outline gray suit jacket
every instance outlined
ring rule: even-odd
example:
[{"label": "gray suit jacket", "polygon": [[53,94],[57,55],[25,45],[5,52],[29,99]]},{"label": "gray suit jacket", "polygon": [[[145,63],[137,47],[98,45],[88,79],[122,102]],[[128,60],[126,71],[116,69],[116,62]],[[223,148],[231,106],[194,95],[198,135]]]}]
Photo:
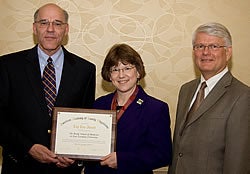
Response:
[{"label": "gray suit jacket", "polygon": [[191,101],[197,87],[201,79],[194,80],[183,85],[181,88],[178,100],[176,120],[173,143],[173,159],[172,164],[169,169],[169,174],[248,174],[249,158],[250,155],[249,150],[250,146],[249,139],[249,126],[250,104],[250,88],[234,78],[230,72],[227,72],[220,80],[204,100],[203,102],[186,126],[184,124]]}]

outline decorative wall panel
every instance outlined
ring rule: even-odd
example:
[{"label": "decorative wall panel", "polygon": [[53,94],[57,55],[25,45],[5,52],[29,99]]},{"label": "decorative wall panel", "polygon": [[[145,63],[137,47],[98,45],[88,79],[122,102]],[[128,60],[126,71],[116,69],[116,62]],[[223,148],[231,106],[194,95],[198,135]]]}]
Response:
[{"label": "decorative wall panel", "polygon": [[175,114],[178,92],[181,85],[186,82],[194,78],[196,75],[192,60],[192,52],[191,41],[192,33],[197,26],[203,23],[214,21],[222,23],[229,28],[233,37],[233,57],[231,63],[231,70],[235,76],[250,86],[250,73],[249,68],[250,64],[248,51],[250,43],[250,1],[246,0],[230,1],[232,0],[126,0],[53,0],[49,1],[45,0],[0,0],[0,55],[28,48],[33,47],[34,43],[32,32],[33,13],[40,6],[48,2],[52,2],[56,3],[67,10],[70,16],[69,20],[70,30],[68,41],[64,44],[67,49],[88,60],[96,64],[97,68],[97,83],[96,98],[113,90],[112,86],[102,80],[100,72],[104,58],[109,48],[114,44],[123,42],[129,44],[133,47],[140,53],[145,64],[147,74],[144,80],[140,82],[148,93],[155,97],[165,101],[169,104],[172,123],[171,127],[174,128]]}]

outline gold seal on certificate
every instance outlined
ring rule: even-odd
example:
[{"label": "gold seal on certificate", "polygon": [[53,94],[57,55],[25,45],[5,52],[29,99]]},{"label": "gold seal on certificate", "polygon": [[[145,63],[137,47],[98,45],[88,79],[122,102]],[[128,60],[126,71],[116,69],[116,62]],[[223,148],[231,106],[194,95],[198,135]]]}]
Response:
[{"label": "gold seal on certificate", "polygon": [[116,128],[116,111],[110,110],[88,109],[77,108],[73,108],[55,107],[53,111],[52,133],[51,138],[51,149],[56,155],[71,158],[85,160],[98,160],[102,157],[107,155],[115,150]]}]

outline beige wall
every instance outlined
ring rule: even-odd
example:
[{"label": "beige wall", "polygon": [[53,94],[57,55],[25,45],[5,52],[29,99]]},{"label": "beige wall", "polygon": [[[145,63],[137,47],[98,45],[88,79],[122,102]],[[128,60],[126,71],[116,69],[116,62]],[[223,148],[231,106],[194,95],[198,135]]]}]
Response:
[{"label": "beige wall", "polygon": [[250,0],[240,0],[236,1],[228,0],[94,0],[54,0],[49,1],[43,0],[0,0],[0,55],[32,47],[33,45],[32,29],[33,13],[40,6],[48,2],[55,2],[67,10],[70,15],[70,27],[69,40],[65,47],[84,58],[89,60],[97,65],[97,86],[96,97],[108,93],[105,89],[109,89],[109,84],[103,84],[100,74],[101,67],[107,50],[115,43],[126,42],[135,48],[141,55],[145,64],[147,75],[143,83],[147,92],[152,95],[167,102],[170,108],[172,123],[172,130],[174,126],[175,113],[178,91],[181,85],[195,77],[191,53],[191,35],[194,29],[199,25],[203,23],[213,21],[222,23],[228,27],[233,37],[233,46],[232,71],[235,76],[250,86],[250,73],[249,69],[250,63],[249,58],[250,34],[249,30],[250,26]]}]

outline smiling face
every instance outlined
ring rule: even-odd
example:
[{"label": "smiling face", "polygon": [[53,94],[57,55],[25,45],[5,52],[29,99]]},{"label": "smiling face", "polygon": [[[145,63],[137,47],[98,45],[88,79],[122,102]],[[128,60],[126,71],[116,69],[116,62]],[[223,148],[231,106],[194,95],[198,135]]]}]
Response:
[{"label": "smiling face", "polygon": [[126,64],[126,65],[120,62],[119,61],[118,66],[111,67],[111,72],[110,79],[112,83],[116,88],[118,93],[129,94],[131,94],[134,89],[136,88],[137,82],[137,81],[140,76],[135,66],[130,64]]},{"label": "smiling face", "polygon": [[[54,54],[60,47],[63,41],[63,39],[68,33],[69,29],[63,10],[59,7],[54,4],[47,4],[39,9],[38,15],[35,21],[37,21],[33,23],[33,32],[36,37],[37,37],[39,46],[44,52],[50,56]],[[38,21],[47,21],[51,22],[47,26],[40,23]],[[64,24],[60,26],[55,26],[55,21]]]},{"label": "smiling face", "polygon": [[[229,60],[230,60],[232,53],[232,47],[222,47],[216,50],[208,49],[210,48],[206,47],[202,50],[193,50],[193,53],[194,61],[196,65],[206,80],[221,72],[227,65]],[[206,34],[207,33],[200,32],[202,33],[197,33],[196,38],[195,42],[194,40],[194,45],[200,44],[205,46],[210,45],[217,45],[224,46],[225,42],[222,38]]]}]

